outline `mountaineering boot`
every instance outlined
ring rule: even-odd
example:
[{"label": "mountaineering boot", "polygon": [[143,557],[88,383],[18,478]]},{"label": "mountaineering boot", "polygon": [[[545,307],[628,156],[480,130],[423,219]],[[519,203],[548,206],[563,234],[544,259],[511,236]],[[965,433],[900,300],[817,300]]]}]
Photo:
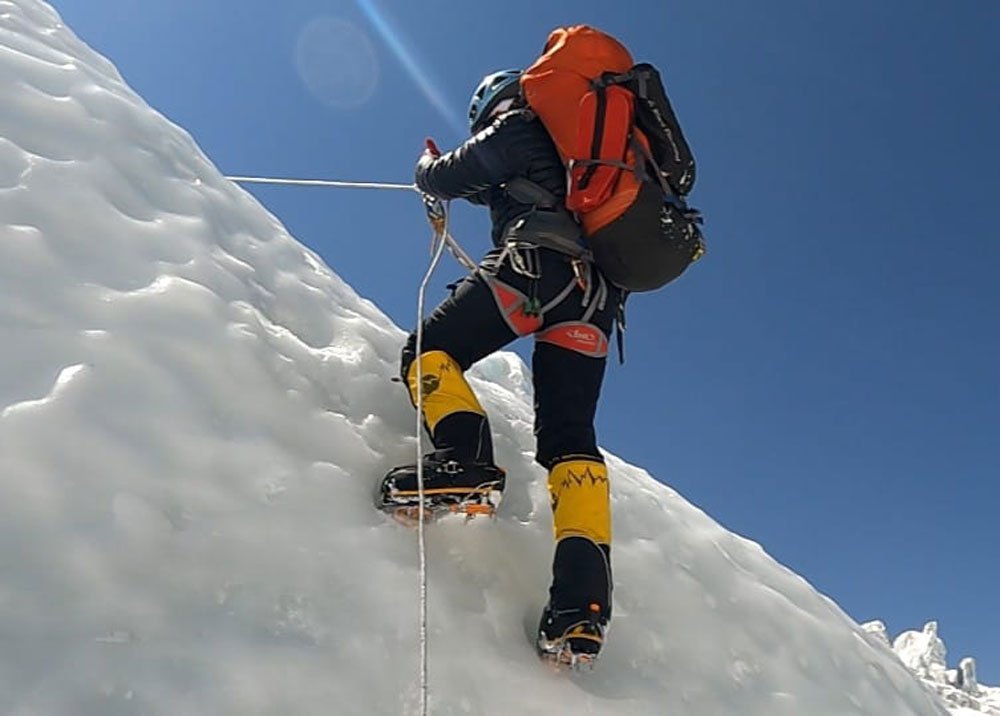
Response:
[{"label": "mountaineering boot", "polygon": [[541,618],[536,645],[540,656],[557,664],[575,667],[582,664],[592,664],[600,652],[611,615],[612,579],[610,563],[611,525],[607,469],[602,461],[588,456],[573,456],[551,465],[548,483],[553,512],[556,543],[548,603]]},{"label": "mountaineering boot", "polygon": [[[499,504],[505,484],[505,471],[490,463],[458,460],[451,458],[448,451],[439,451],[423,457],[424,507],[433,517],[445,512],[457,512],[471,516],[480,514],[493,515]],[[416,465],[396,467],[388,473],[381,483],[377,497],[377,507],[407,520],[419,517],[419,494]]]},{"label": "mountaineering boot", "polygon": [[[505,473],[493,463],[492,441],[487,416],[464,377],[462,367],[446,352],[432,349],[414,360],[408,360],[404,350],[403,373],[414,406],[421,396],[424,423],[436,450],[422,459],[425,517],[433,518],[446,512],[458,512],[469,516],[494,514],[505,486]],[[420,503],[416,464],[394,468],[383,479],[376,496],[376,505],[406,523],[419,519]],[[418,386],[417,367],[423,372]]]},{"label": "mountaineering boot", "polygon": [[543,612],[539,626],[536,645],[539,656],[558,665],[576,666],[593,663],[600,653],[610,621],[612,586],[608,545],[599,545],[584,537],[571,536],[561,540],[557,545],[553,563],[553,579],[548,603]]},{"label": "mountaineering boot", "polygon": [[585,608],[554,609],[550,603],[544,609],[538,629],[536,648],[540,657],[557,665],[575,667],[592,664],[598,656],[603,645],[604,637],[608,622],[602,615],[602,610],[600,604],[594,603]]}]

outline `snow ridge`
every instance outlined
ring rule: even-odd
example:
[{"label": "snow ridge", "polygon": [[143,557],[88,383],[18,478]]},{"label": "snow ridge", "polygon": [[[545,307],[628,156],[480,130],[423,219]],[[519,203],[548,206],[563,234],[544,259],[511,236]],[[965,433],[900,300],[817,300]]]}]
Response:
[{"label": "snow ridge", "polygon": [[958,667],[950,670],[947,666],[947,648],[938,634],[938,623],[934,621],[927,622],[921,631],[904,631],[891,644],[884,622],[874,621],[861,626],[886,646],[891,648],[905,665],[913,671],[927,687],[939,694],[955,715],[963,715],[976,713],[1000,716],[1000,688],[980,685],[977,680],[975,660],[969,656],[959,660]]}]

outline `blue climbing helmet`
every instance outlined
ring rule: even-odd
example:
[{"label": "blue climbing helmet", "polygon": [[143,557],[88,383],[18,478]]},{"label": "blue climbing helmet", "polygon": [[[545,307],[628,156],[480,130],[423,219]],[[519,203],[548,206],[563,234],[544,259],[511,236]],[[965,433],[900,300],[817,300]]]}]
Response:
[{"label": "blue climbing helmet", "polygon": [[506,99],[513,99],[520,94],[520,79],[522,74],[522,70],[510,69],[493,73],[484,77],[471,98],[468,115],[470,124],[470,131],[475,132],[481,129],[499,103]]}]

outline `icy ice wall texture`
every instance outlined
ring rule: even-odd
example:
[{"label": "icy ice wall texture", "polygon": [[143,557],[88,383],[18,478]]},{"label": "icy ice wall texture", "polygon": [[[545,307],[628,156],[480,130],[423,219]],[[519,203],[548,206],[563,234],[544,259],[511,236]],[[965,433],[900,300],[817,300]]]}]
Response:
[{"label": "icy ice wall texture", "polygon": [[[292,238],[248,193],[225,181],[189,138],[130,91],[110,63],[90,50],[39,0],[0,0],[0,418],[0,710],[12,714],[173,714],[324,713],[391,714],[412,712],[418,702],[415,536],[371,510],[371,481],[389,467],[412,457],[414,416],[392,376],[403,333]],[[504,353],[477,366],[472,381],[497,425],[497,453],[513,479],[495,523],[442,524],[429,531],[431,701],[435,714],[588,713],[698,715],[942,714],[944,710],[891,653],[798,577],[634,467],[610,456],[616,541],[616,619],[603,663],[586,680],[554,676],[537,664],[526,638],[545,596],[552,540],[544,475],[531,461],[531,407],[521,361]]]}]

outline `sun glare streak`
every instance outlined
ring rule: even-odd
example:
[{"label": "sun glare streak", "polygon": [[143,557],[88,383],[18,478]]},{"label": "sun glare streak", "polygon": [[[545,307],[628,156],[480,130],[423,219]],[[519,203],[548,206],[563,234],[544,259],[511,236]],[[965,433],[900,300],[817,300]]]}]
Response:
[{"label": "sun glare streak", "polygon": [[443,92],[430,80],[430,73],[420,67],[415,55],[406,44],[401,35],[388,21],[373,0],[356,0],[359,7],[413,80],[424,96],[460,137],[467,133],[467,128],[445,98]]}]

